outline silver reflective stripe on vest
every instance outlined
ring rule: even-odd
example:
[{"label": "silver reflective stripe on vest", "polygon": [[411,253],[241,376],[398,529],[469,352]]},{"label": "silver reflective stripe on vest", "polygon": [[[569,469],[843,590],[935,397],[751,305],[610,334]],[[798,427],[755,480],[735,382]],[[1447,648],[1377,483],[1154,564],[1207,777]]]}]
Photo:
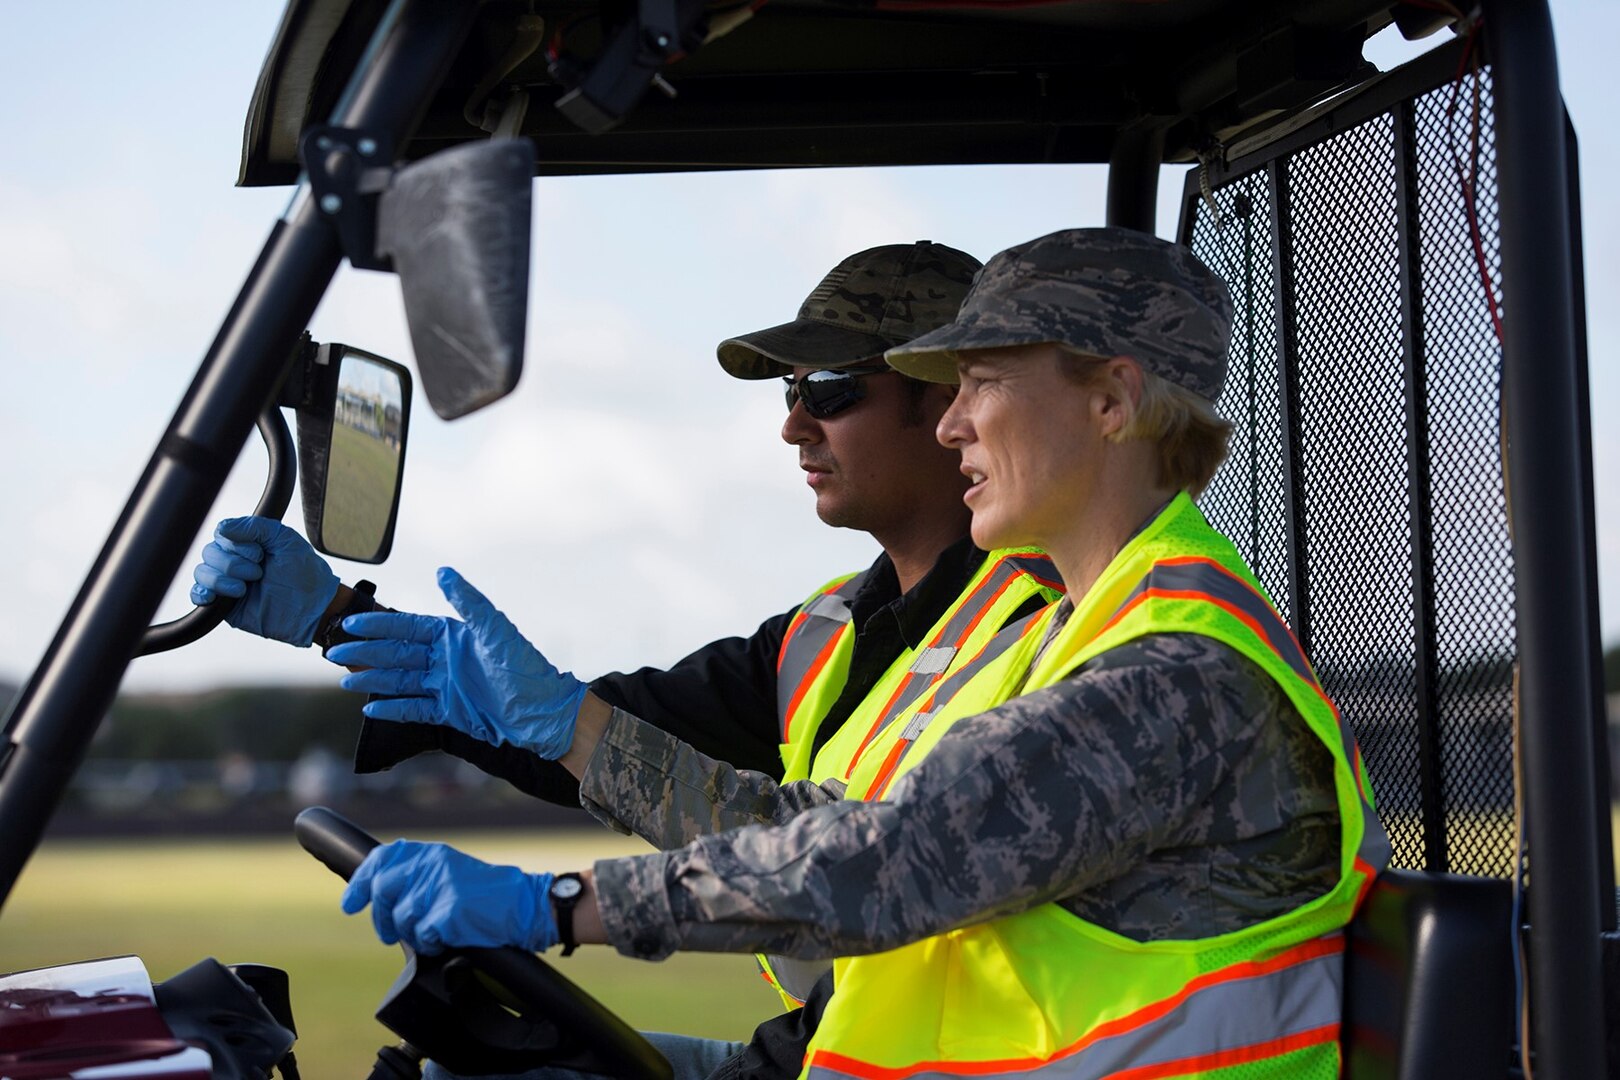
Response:
[{"label": "silver reflective stripe on vest", "polygon": [[816,597],[805,610],[808,616],[836,621],[843,624],[851,621],[852,616],[847,599],[836,592],[830,592]]},{"label": "silver reflective stripe on vest", "polygon": [[781,989],[801,1003],[806,1001],[816,982],[832,968],[832,960],[804,960],[785,957],[772,954],[768,956],[769,965],[777,984]]},{"label": "silver reflective stripe on vest", "polygon": [[868,741],[883,730],[899,715],[931,689],[945,672],[961,646],[1003,593],[1017,577],[1026,575],[1043,584],[1058,588],[1056,571],[1049,559],[1037,556],[1007,556],[1000,559],[992,570],[960,605],[923,652],[951,652],[944,665],[924,670],[914,664],[868,736]]},{"label": "silver reflective stripe on vest", "polygon": [[926,675],[938,675],[945,672],[958,651],[955,646],[930,646],[920,650],[909,669],[913,674]]},{"label": "silver reflective stripe on vest", "polygon": [[[1113,1035],[1092,1036],[1046,1060],[927,1062],[909,1066],[876,1066],[846,1070],[818,1061],[806,1073],[816,1080],[866,1079],[878,1075],[918,1080],[969,1075],[978,1080],[1105,1080],[1123,1070],[1159,1066],[1156,1076],[1198,1075],[1223,1063],[1198,1062],[1202,1058],[1254,1048],[1258,1057],[1274,1056],[1304,1047],[1279,1046],[1291,1037],[1322,1033],[1322,1042],[1336,1042],[1342,999],[1342,951],[1333,951],[1268,973],[1211,982],[1197,988],[1162,1014]],[[1099,1031],[1129,1023],[1127,1017],[1101,1025]]]},{"label": "silver reflective stripe on vest", "polygon": [[849,602],[864,581],[865,574],[861,572],[834,589],[816,596],[805,603],[783,646],[778,662],[776,686],[780,741],[788,741],[789,709],[800,688],[824,650],[852,619]]},{"label": "silver reflective stripe on vest", "polygon": [[914,742],[923,732],[933,717],[934,713],[930,711],[922,711],[915,714],[907,723],[900,736],[903,741]]}]

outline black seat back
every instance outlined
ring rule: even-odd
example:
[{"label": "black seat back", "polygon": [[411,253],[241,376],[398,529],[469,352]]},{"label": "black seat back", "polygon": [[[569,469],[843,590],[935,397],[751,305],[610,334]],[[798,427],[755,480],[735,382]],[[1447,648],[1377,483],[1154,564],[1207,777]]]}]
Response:
[{"label": "black seat back", "polygon": [[1512,1057],[1513,985],[1511,950],[1512,900],[1510,882],[1500,879],[1398,870],[1381,873],[1350,928],[1345,970],[1346,994],[1342,1033],[1347,1080],[1503,1079]]}]

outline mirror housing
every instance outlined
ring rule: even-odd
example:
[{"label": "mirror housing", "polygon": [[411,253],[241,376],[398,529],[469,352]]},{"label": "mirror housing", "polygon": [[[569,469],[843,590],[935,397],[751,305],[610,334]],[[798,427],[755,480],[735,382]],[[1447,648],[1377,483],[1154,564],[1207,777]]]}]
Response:
[{"label": "mirror housing", "polygon": [[304,392],[296,413],[300,488],[307,538],[320,552],[363,564],[384,562],[391,550],[403,477],[412,387],[410,373],[404,366],[350,346],[334,343],[315,346],[312,361],[304,368]]},{"label": "mirror housing", "polygon": [[514,388],[521,372],[526,334],[534,144],[525,139],[499,139],[451,148],[400,169],[378,201],[376,253],[388,259],[399,277],[417,366],[434,413],[446,420],[457,418],[503,397]]}]

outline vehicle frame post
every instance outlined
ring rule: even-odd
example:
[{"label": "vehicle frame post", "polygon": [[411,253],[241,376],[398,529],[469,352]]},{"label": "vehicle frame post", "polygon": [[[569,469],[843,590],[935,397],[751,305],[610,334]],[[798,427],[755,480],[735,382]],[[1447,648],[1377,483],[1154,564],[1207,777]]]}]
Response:
[{"label": "vehicle frame post", "polygon": [[1153,235],[1156,227],[1156,201],[1164,147],[1163,128],[1137,126],[1121,129],[1111,152],[1107,175],[1106,220],[1108,225],[1129,228]]},{"label": "vehicle frame post", "polygon": [[[241,291],[55,636],[7,717],[0,753],[0,904],[8,896],[117,693],[118,685],[262,410],[275,394],[301,335],[343,258],[338,236],[302,183],[285,216],[275,224]],[[393,0],[331,118],[335,125],[385,132],[402,147],[416,127],[476,18],[479,5],[426,0]]]},{"label": "vehicle frame post", "polygon": [[1494,83],[1502,277],[1503,407],[1506,413],[1511,526],[1517,567],[1516,632],[1520,660],[1521,772],[1533,883],[1528,893],[1531,938],[1527,992],[1531,995],[1536,1073],[1541,1080],[1576,1080],[1605,1075],[1599,912],[1598,833],[1593,819],[1595,762],[1608,759],[1595,753],[1591,667],[1595,629],[1590,623],[1589,546],[1595,541],[1583,491],[1582,429],[1574,289],[1564,105],[1560,96],[1550,15],[1544,2],[1484,0],[1484,26]]}]

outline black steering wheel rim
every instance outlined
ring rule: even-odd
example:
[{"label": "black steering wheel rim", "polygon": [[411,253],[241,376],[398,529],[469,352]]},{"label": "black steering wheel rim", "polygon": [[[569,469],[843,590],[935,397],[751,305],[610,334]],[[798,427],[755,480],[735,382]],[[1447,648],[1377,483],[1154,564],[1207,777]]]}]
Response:
[{"label": "black steering wheel rim", "polygon": [[[671,1065],[640,1033],[535,954],[516,948],[454,948],[428,958],[404,946],[408,977],[399,979],[377,1017],[394,1032],[454,1072],[468,1073],[467,1065],[486,1065],[475,1048],[462,1045],[468,1039],[494,1039],[511,1044],[502,1052],[533,1057],[523,1068],[555,1065],[633,1080],[671,1080]],[[295,818],[295,834],[303,848],[347,881],[378,841],[343,816],[325,807],[310,807]],[[508,1056],[492,1071],[515,1071]]]}]

